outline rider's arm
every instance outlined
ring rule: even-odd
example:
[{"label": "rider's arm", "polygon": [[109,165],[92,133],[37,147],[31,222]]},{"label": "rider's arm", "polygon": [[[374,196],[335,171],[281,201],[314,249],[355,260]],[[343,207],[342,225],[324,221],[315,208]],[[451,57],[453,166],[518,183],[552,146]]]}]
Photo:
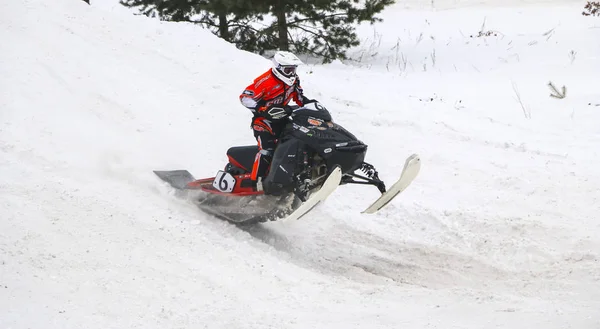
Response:
[{"label": "rider's arm", "polygon": [[306,96],[304,96],[302,87],[300,85],[300,80],[299,77],[294,85],[295,90],[292,95],[294,101],[297,105],[302,106],[309,100]]},{"label": "rider's arm", "polygon": [[255,89],[255,84],[251,84],[245,89],[239,97],[242,104],[247,108],[253,111],[257,111],[261,105],[262,98],[264,93],[261,91],[257,92]]}]

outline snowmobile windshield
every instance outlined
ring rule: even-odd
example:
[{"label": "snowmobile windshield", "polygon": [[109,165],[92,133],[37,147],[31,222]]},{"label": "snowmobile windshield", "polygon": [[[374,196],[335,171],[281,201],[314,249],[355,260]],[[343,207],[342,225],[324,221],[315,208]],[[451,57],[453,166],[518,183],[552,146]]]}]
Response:
[{"label": "snowmobile windshield", "polygon": [[321,119],[327,122],[332,120],[330,112],[323,106],[320,103],[312,102],[306,104],[302,107],[296,109],[293,113],[295,118],[297,118],[300,120],[306,120],[300,117],[309,116],[315,118]]}]

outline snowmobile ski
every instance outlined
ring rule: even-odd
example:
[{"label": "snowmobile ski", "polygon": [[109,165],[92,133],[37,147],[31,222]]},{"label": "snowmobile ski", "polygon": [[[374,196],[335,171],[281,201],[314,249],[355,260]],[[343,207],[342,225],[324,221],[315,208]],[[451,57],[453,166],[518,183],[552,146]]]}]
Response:
[{"label": "snowmobile ski", "polygon": [[397,182],[393,184],[391,188],[384,193],[367,208],[362,213],[372,214],[380,210],[384,207],[399,194],[407,188],[417,176],[420,170],[421,162],[419,157],[417,154],[413,154],[406,159],[405,164],[400,177]]},{"label": "snowmobile ski", "polygon": [[291,220],[295,220],[299,219],[323,201],[330,195],[331,195],[339,185],[341,181],[342,176],[342,172],[340,167],[336,167],[327,178],[318,191],[309,196],[308,200],[303,203],[294,211],[288,216],[281,219],[285,221]]}]

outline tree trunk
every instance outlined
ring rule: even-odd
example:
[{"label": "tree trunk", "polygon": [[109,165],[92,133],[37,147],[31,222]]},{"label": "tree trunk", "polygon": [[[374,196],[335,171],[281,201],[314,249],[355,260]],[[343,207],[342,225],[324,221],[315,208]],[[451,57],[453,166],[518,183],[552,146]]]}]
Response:
[{"label": "tree trunk", "polygon": [[227,13],[225,12],[221,12],[218,14],[219,22],[219,33],[221,38],[227,41],[230,41],[230,37],[228,29]]},{"label": "tree trunk", "polygon": [[286,0],[277,0],[277,5],[275,9],[276,13],[278,27],[279,39],[279,46],[280,50],[289,50],[288,31],[287,27],[286,14]]}]

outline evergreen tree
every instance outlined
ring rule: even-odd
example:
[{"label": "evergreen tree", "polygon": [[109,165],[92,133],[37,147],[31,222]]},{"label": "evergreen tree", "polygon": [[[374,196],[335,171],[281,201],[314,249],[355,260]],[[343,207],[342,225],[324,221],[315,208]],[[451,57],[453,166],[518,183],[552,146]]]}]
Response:
[{"label": "evergreen tree", "polygon": [[139,9],[141,14],[151,17],[157,17],[162,20],[169,21],[182,21],[195,23],[209,29],[218,36],[230,42],[236,42],[237,39],[244,39],[245,34],[248,34],[249,28],[248,22],[258,12],[253,7],[249,0],[121,0],[120,3],[128,7],[134,7]]},{"label": "evergreen tree", "polygon": [[325,63],[337,59],[346,59],[346,49],[359,44],[355,29],[355,24],[367,21],[373,23],[382,20],[374,16],[395,0],[121,0],[122,5],[139,8],[142,14],[170,21],[184,21],[196,23],[208,28],[219,37],[236,44],[238,48],[262,54],[270,50],[289,50],[299,53],[313,55],[322,58]]},{"label": "evergreen tree", "polygon": [[355,24],[367,21],[372,24],[382,20],[374,16],[387,6],[394,3],[394,0],[306,0],[302,1],[282,0],[257,0],[265,1],[276,18],[275,22],[266,30],[272,32],[277,31],[277,44],[270,44],[282,50],[290,50],[300,53],[311,54],[323,58],[323,62],[329,62],[334,59],[346,59],[346,49],[360,44],[355,31]]}]

